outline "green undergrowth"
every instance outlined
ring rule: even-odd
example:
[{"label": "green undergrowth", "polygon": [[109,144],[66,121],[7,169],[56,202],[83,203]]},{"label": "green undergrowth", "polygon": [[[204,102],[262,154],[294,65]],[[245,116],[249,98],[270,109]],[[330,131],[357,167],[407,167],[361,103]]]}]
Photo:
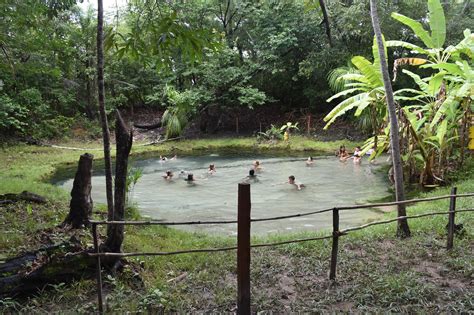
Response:
[{"label": "green undergrowth", "polygon": [[[473,311],[474,241],[474,215],[470,212],[456,213],[456,223],[464,225],[455,238],[454,249],[448,252],[445,248],[447,216],[443,215],[409,220],[412,237],[402,240],[395,237],[396,223],[374,226],[345,235],[340,239],[336,281],[328,281],[331,240],[313,241],[252,250],[252,311],[294,312],[298,311],[319,312],[387,312],[460,313]],[[104,288],[108,313],[143,312],[236,312],[236,251],[217,252],[155,257],[143,256],[129,258],[124,270],[117,275],[104,273]],[[16,146],[0,153],[0,161],[7,161],[7,167],[2,163],[0,192],[11,192],[13,187],[47,195],[50,200],[47,205],[18,204],[1,209],[2,232],[0,236],[0,259],[35,247],[38,243],[36,230],[53,226],[62,221],[67,212],[67,193],[45,182],[59,163],[74,163],[80,152],[74,151],[24,146]],[[71,283],[50,286],[32,297],[24,299],[0,298],[0,312],[49,313],[53,312],[90,313],[97,310],[95,282],[89,278]],[[235,246],[236,237],[222,237],[157,226],[127,226],[125,234],[124,252],[151,252]],[[253,237],[251,243],[266,243],[331,234],[327,231],[321,231]],[[449,199],[410,205],[407,209],[409,215],[449,210]],[[459,194],[474,192],[473,164],[471,159],[455,183]],[[136,147],[134,154],[146,152],[153,154],[175,150],[170,142],[169,147]],[[417,195],[422,198],[449,194],[450,186]],[[457,209],[472,208],[474,197],[457,199]],[[215,144],[225,140],[201,140],[193,142],[193,149]],[[336,145],[332,144],[323,149],[330,153]],[[389,212],[383,218],[395,217],[397,213]],[[9,186],[3,179],[11,180],[16,184]],[[129,215],[137,219],[136,209]],[[99,233],[104,237],[105,231],[102,227]],[[94,218],[104,218],[99,213]]]}]

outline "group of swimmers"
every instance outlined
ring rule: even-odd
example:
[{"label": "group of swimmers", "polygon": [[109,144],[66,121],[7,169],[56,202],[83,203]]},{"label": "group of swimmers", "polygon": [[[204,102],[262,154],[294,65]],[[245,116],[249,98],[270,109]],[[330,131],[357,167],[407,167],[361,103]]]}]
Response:
[{"label": "group of swimmers", "polygon": [[[338,151],[336,151],[336,156],[338,156],[340,161],[342,162],[346,162],[347,160],[352,159],[355,164],[360,164],[363,156],[362,151],[360,146],[355,147],[354,151],[352,155],[352,156],[348,153],[344,145],[341,145]],[[373,154],[375,149],[371,148],[365,154],[369,156]]]},{"label": "group of swimmers", "polygon": [[[361,164],[362,152],[359,146],[356,147],[353,154],[350,156],[343,144],[336,153],[336,154],[341,162],[345,162],[351,158],[355,164]],[[262,172],[263,168],[260,161],[257,160],[253,162],[248,174],[243,180],[245,182],[260,182],[256,174]],[[193,174],[181,169],[178,177],[185,180],[189,184],[194,186],[196,179]],[[305,187],[305,185],[297,181],[294,175],[290,175],[285,183],[295,186],[299,190]],[[207,170],[206,177],[205,179],[217,173],[215,164],[210,164]],[[167,170],[162,176],[165,180],[170,181],[172,180],[174,175],[171,170]],[[310,167],[314,165],[314,158],[310,155],[305,162],[306,166]],[[160,161],[176,160],[177,156],[176,155],[170,159],[160,156]],[[366,155],[371,155],[374,151],[371,149],[366,152]]]}]

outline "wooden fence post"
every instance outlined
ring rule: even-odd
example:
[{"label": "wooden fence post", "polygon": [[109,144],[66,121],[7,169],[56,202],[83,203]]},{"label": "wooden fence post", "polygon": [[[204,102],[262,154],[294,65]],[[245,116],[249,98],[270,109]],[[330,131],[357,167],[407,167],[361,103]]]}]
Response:
[{"label": "wooden fence post", "polygon": [[333,231],[332,246],[331,257],[330,274],[329,276],[330,280],[335,280],[336,276],[336,272],[337,258],[338,250],[339,228],[339,211],[336,207],[333,210]]},{"label": "wooden fence post", "polygon": [[449,250],[453,248],[454,235],[455,229],[455,217],[456,199],[457,187],[452,187],[451,194],[449,210],[448,229],[447,246],[447,250]]},{"label": "wooden fence post", "polygon": [[[97,257],[97,275],[96,273],[97,280],[98,302],[99,315],[104,313],[103,306],[103,298],[102,287],[101,266],[101,260],[99,254]],[[100,253],[100,252],[98,244],[97,227],[97,223],[93,223],[92,225],[92,229],[94,246],[94,252],[98,254]]]},{"label": "wooden fence post", "polygon": [[237,311],[239,315],[246,314],[244,315],[250,314],[251,309],[250,304],[250,262],[251,258],[250,247],[250,232],[251,224],[250,217],[251,209],[250,184],[246,183],[238,183],[238,232],[237,241],[238,245],[237,254],[237,280],[238,284]]}]

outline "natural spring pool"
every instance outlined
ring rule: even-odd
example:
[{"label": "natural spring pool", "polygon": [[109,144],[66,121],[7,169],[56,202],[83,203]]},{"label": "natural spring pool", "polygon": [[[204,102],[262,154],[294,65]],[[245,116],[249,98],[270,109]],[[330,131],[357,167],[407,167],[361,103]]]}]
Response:
[{"label": "natural spring pool", "polygon": [[[380,171],[383,163],[369,164],[366,158],[361,165],[355,165],[350,161],[342,163],[335,157],[316,157],[313,166],[309,167],[305,164],[306,157],[275,157],[208,154],[199,156],[179,157],[175,160],[160,161],[159,157],[133,161],[131,167],[142,169],[143,174],[130,194],[131,201],[137,205],[141,214],[152,219],[167,221],[212,220],[232,220],[237,218],[237,186],[248,174],[254,160],[259,159],[264,170],[257,174],[259,182],[251,184],[252,218],[259,218],[300,213],[341,205],[350,205],[390,196],[385,172]],[[299,218],[252,223],[252,233],[261,235],[270,233],[293,232],[308,230],[314,231],[331,227],[332,221],[332,213],[328,212]],[[340,227],[352,226],[380,216],[379,211],[362,209],[360,210],[340,211]],[[235,236],[237,228],[235,224],[229,225],[208,225],[176,226],[182,229]],[[105,203],[105,180],[101,174],[92,177],[92,197],[94,202]],[[177,175],[182,169],[194,174],[196,185],[190,185]],[[299,191],[293,186],[286,183],[289,175],[294,175],[298,181],[307,186]],[[73,178],[56,183],[68,191],[72,188]],[[166,170],[173,170],[174,176],[170,182],[162,178]],[[212,175],[207,174],[208,165],[212,163],[216,165],[216,173]]]}]

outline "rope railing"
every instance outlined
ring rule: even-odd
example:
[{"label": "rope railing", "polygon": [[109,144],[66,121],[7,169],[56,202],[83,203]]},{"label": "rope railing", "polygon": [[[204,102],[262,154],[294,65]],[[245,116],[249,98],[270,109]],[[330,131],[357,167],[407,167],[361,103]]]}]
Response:
[{"label": "rope railing", "polygon": [[[102,257],[115,257],[119,258],[141,256],[167,256],[197,253],[211,253],[237,250],[237,281],[238,285],[237,312],[241,314],[250,314],[250,259],[251,248],[272,247],[282,245],[312,241],[332,239],[329,279],[335,280],[339,237],[346,235],[350,232],[361,230],[377,225],[387,224],[403,220],[442,215],[448,215],[447,250],[452,249],[455,229],[455,213],[472,212],[474,208],[460,209],[456,210],[456,198],[474,197],[474,193],[461,194],[457,195],[456,187],[453,187],[450,195],[391,202],[335,207],[297,214],[264,218],[251,219],[250,214],[251,205],[250,200],[250,184],[240,183],[238,193],[238,220],[188,221],[179,222],[149,221],[91,221],[94,241],[94,252],[87,254],[97,259],[97,277],[99,310],[103,309],[102,302],[102,280],[100,262]],[[101,252],[98,243],[97,225],[112,225],[110,224],[129,225],[192,225],[215,224],[237,224],[237,246],[232,246],[216,248],[200,248],[163,252],[133,252],[123,253]],[[264,243],[251,244],[250,235],[251,222],[257,222],[286,219],[311,215],[332,211],[333,225],[332,234],[321,236]],[[382,220],[343,229],[339,229],[339,210],[348,210],[368,208],[433,201],[450,198],[449,211],[440,211],[426,212],[421,214],[400,216],[386,220]]]},{"label": "rope railing", "polygon": [[[350,210],[371,208],[383,206],[392,206],[402,204],[418,203],[452,198],[455,197],[457,198],[474,197],[474,193],[468,193],[470,194],[448,195],[426,198],[415,199],[400,201],[380,203],[375,203],[358,205],[340,206],[322,209],[308,212],[289,215],[261,218],[255,218],[251,219],[251,222],[257,222],[272,221],[292,218],[308,216],[321,213],[330,212],[336,210]],[[120,225],[163,225],[167,226],[190,225],[237,224],[238,220],[224,220],[202,221],[189,221],[177,222],[155,221],[151,220],[147,221],[123,221],[91,220],[90,223],[101,225],[107,225],[111,224]]]},{"label": "rope railing", "polygon": [[[111,257],[122,257],[145,256],[164,256],[184,254],[195,253],[206,253],[230,251],[239,249],[236,245],[231,247],[196,249],[183,250],[168,252],[141,252],[119,253],[104,252],[100,253],[90,253],[87,255],[94,257],[100,256]],[[449,212],[430,212],[417,215],[406,216],[402,216],[391,219],[372,222],[359,226],[346,228],[339,231],[339,235],[345,235],[349,232],[360,230],[373,226],[378,225],[392,223],[402,219],[411,219],[424,217],[438,215],[449,215]],[[331,239],[334,235],[329,235],[325,236],[299,239],[278,242],[255,244],[251,244],[250,247],[255,248],[268,247],[284,245],[318,240]],[[474,211],[474,207],[470,209],[464,209],[456,210],[453,212],[470,212]]]}]

